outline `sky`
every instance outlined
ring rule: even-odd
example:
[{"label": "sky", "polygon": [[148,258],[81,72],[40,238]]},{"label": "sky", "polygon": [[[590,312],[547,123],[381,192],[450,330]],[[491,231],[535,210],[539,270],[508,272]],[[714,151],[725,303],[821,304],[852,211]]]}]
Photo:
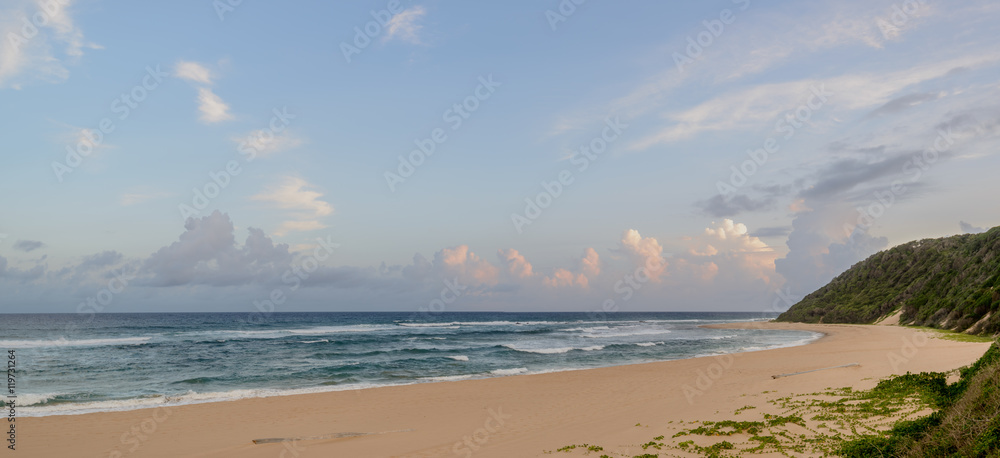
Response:
[{"label": "sky", "polygon": [[367,311],[410,311],[432,315],[444,311],[780,311],[875,252],[916,239],[980,232],[1000,223],[1000,154],[1000,4],[988,1],[637,1],[567,0],[472,2],[406,0],[341,2],[37,0],[5,0],[0,7],[0,115],[4,142],[0,156],[0,311],[33,313]]}]

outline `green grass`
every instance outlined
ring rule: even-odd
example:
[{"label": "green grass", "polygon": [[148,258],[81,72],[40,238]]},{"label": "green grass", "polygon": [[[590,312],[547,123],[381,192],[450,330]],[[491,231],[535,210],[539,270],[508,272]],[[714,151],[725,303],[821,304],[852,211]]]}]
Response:
[{"label": "green grass", "polygon": [[[948,385],[945,373],[910,373],[881,380],[873,389],[860,391],[845,387],[768,399],[769,410],[781,413],[754,415],[757,410],[740,407],[733,414],[742,414],[745,420],[671,422],[645,426],[653,428],[667,427],[677,432],[671,436],[661,434],[642,444],[628,444],[627,448],[640,446],[645,453],[633,457],[644,458],[694,453],[711,458],[736,457],[765,453],[779,453],[786,456],[817,455],[852,458],[869,457],[1000,457],[1000,348],[995,342],[978,361],[959,370],[960,380]],[[601,446],[583,444],[564,447],[557,451],[569,452],[582,447],[585,454],[603,450]],[[699,445],[721,436],[726,439],[709,445]]]},{"label": "green grass", "polygon": [[947,340],[963,342],[992,342],[995,337],[982,335],[974,335],[961,332],[924,326],[905,326],[909,328],[931,331],[937,333],[936,337]]},{"label": "green grass", "polygon": [[837,454],[849,458],[873,456],[898,457],[942,456],[953,457],[975,457],[1000,456],[1000,371],[1000,349],[995,342],[980,359],[971,366],[960,371],[961,377],[960,381],[937,391],[935,402],[941,409],[926,417],[897,423],[889,432],[862,436],[843,443]]}]

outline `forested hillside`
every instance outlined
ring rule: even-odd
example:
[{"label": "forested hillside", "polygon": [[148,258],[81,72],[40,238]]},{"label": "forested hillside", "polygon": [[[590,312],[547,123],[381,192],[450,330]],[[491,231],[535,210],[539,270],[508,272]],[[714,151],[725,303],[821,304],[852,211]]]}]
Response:
[{"label": "forested hillside", "polygon": [[778,317],[778,321],[838,323],[871,323],[897,310],[902,309],[900,324],[921,325],[979,334],[994,334],[1000,331],[1000,281],[1000,226],[985,233],[959,235],[945,238],[914,241],[878,253],[855,265],[825,286],[809,295]]}]

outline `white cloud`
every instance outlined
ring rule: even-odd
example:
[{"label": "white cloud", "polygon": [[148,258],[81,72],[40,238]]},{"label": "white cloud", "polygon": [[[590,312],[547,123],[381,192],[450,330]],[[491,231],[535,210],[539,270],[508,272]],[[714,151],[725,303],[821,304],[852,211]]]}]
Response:
[{"label": "white cloud", "polygon": [[817,91],[828,93],[828,101],[819,109],[825,112],[838,112],[871,108],[885,103],[908,87],[945,76],[955,69],[980,67],[1000,62],[1000,53],[982,56],[964,56],[947,61],[921,65],[894,72],[878,74],[866,73],[850,74],[824,79],[807,79],[758,85],[717,96],[694,107],[667,115],[670,125],[653,134],[646,137],[631,145],[632,149],[641,150],[659,144],[676,142],[705,132],[753,129],[774,122],[780,114],[791,111],[804,104]]},{"label": "white cloud", "polygon": [[550,287],[557,287],[580,286],[585,288],[589,286],[589,281],[587,277],[581,273],[582,274],[575,274],[566,269],[559,268],[554,271],[552,276],[543,279],[543,284]]},{"label": "white cloud", "polygon": [[198,97],[199,105],[199,110],[201,114],[200,119],[206,123],[215,123],[233,119],[233,117],[229,112],[229,105],[224,102],[220,97],[207,88],[200,88]]},{"label": "white cloud", "polygon": [[621,250],[630,255],[637,267],[645,267],[647,275],[655,281],[658,281],[660,276],[665,272],[667,264],[663,256],[663,248],[659,242],[654,237],[642,237],[638,231],[634,229],[629,229],[623,233],[620,243],[621,245]]},{"label": "white cloud", "polygon": [[189,81],[209,85],[213,84],[213,76],[210,70],[197,62],[187,61],[179,61],[175,67],[174,76]]},{"label": "white cloud", "polygon": [[278,236],[283,236],[290,232],[297,231],[310,231],[327,227],[320,222],[319,218],[333,214],[333,208],[330,204],[322,200],[323,194],[319,192],[305,189],[313,187],[302,178],[294,177],[286,177],[281,185],[273,187],[262,193],[251,197],[252,200],[272,203],[282,209],[289,210],[296,219],[283,222],[274,233]]},{"label": "white cloud", "polygon": [[287,129],[279,133],[275,133],[269,129],[262,129],[253,131],[242,137],[233,138],[233,141],[237,143],[241,152],[248,148],[255,152],[257,156],[267,156],[276,153],[293,149],[299,146],[303,143],[302,139],[294,135]]},{"label": "white cloud", "polygon": [[505,271],[511,278],[520,279],[531,277],[533,274],[533,267],[516,249],[510,249],[504,250],[502,249],[497,252]]},{"label": "white cloud", "polygon": [[592,248],[586,248],[581,258],[577,261],[578,267],[575,272],[564,268],[557,268],[554,272],[552,276],[548,276],[543,279],[543,285],[550,287],[560,287],[579,286],[584,288],[588,288],[593,280],[597,279],[601,272],[601,263],[598,253]]},{"label": "white cloud", "polygon": [[0,13],[0,88],[10,87],[19,90],[23,84],[35,80],[58,83],[66,80],[70,74],[64,64],[76,62],[84,53],[84,49],[102,49],[99,45],[87,42],[82,32],[75,24],[69,12],[74,0],[47,1],[43,0],[6,0],[4,9]]},{"label": "white cloud", "polygon": [[185,231],[176,242],[159,250],[143,262],[141,281],[151,286],[173,286],[199,284],[215,286],[228,286],[262,282],[274,279],[287,268],[292,259],[286,244],[275,245],[267,235],[259,229],[249,228],[249,234],[242,248],[236,244],[233,225],[228,215],[215,211],[210,215],[200,218],[190,218],[185,225]]},{"label": "white cloud", "polygon": [[383,43],[396,39],[413,44],[422,44],[419,33],[423,27],[417,23],[426,13],[425,7],[418,5],[401,12],[393,17],[385,27],[385,34],[383,38]]}]

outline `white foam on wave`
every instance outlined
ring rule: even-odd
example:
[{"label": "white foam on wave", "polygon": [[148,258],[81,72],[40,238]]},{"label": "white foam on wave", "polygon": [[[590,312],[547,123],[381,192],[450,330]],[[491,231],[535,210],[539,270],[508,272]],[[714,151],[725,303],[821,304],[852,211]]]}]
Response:
[{"label": "white foam on wave", "polygon": [[522,321],[518,322],[506,321],[485,321],[481,322],[458,322],[436,323],[423,323],[401,322],[395,323],[399,326],[406,327],[445,327],[445,328],[465,326],[490,326],[494,327],[503,326],[525,326],[548,325],[566,324],[566,322],[540,321]]},{"label": "white foam on wave", "polygon": [[84,346],[134,345],[140,345],[148,342],[152,337],[130,337],[126,338],[88,339],[82,339],[70,340],[65,338],[46,340],[4,340],[0,341],[0,348],[12,348],[16,349],[25,348],[73,347]]},{"label": "white foam on wave", "polygon": [[323,326],[310,328],[296,329],[288,329],[282,331],[297,335],[317,335],[343,333],[364,332],[387,330],[395,329],[395,327],[390,325],[349,325],[345,326]]},{"label": "white foam on wave", "polygon": [[666,343],[662,341],[658,341],[660,342],[648,342],[636,343],[637,346],[644,347],[649,347],[659,345],[663,345]]},{"label": "white foam on wave", "polygon": [[[593,332],[583,335],[583,337],[590,338],[609,338],[626,337],[650,335],[659,335],[671,333],[671,330],[663,329],[640,329],[635,331],[613,332]],[[623,328],[615,328],[615,330],[621,329]]]},{"label": "white foam on wave", "polygon": [[416,381],[408,383],[398,383],[388,384],[362,383],[294,389],[240,389],[224,392],[210,392],[200,393],[192,391],[179,395],[159,396],[125,399],[62,404],[19,408],[18,414],[27,417],[39,417],[57,415],[75,415],[98,412],[127,411],[151,408],[229,401],[254,398],[260,398],[363,389],[392,385],[408,385],[420,382]]},{"label": "white foam on wave", "polygon": [[706,337],[707,339],[714,340],[719,340],[733,338],[738,336],[734,335],[722,335],[720,336],[710,336]]},{"label": "white foam on wave", "polygon": [[447,356],[447,357],[457,361],[469,361],[469,357],[464,355],[456,355],[454,356]]},{"label": "white foam on wave", "polygon": [[320,339],[318,340],[314,340],[300,341],[300,342],[305,344],[320,343],[327,343],[330,341],[327,339]]},{"label": "white foam on wave", "polygon": [[584,327],[571,328],[562,330],[562,331],[567,332],[594,332],[603,330],[607,330],[612,329],[608,326],[596,326],[594,327],[588,327],[584,328]]},{"label": "white foam on wave", "polygon": [[505,376],[522,374],[528,372],[528,368],[523,368],[500,369],[490,371],[490,374],[498,376]]},{"label": "white foam on wave", "polygon": [[424,377],[420,378],[420,380],[440,382],[457,381],[471,379],[475,375],[469,374],[465,375],[444,376],[428,377]]},{"label": "white foam on wave", "polygon": [[46,393],[34,394],[26,393],[18,393],[16,399],[16,404],[19,408],[22,407],[34,406],[40,404],[44,404],[62,394],[60,393]]},{"label": "white foam on wave", "polygon": [[568,347],[546,348],[519,348],[515,346],[506,344],[502,346],[516,351],[541,354],[558,354],[567,353],[574,350],[587,351],[596,351],[604,349],[604,346],[599,345],[584,347]]},{"label": "white foam on wave", "polygon": [[324,326],[305,328],[254,330],[220,330],[184,333],[179,335],[187,338],[194,337],[206,338],[215,341],[224,341],[228,339],[275,339],[293,336],[317,336],[342,333],[354,333],[380,331],[399,329],[391,325],[345,325],[343,326]]}]

